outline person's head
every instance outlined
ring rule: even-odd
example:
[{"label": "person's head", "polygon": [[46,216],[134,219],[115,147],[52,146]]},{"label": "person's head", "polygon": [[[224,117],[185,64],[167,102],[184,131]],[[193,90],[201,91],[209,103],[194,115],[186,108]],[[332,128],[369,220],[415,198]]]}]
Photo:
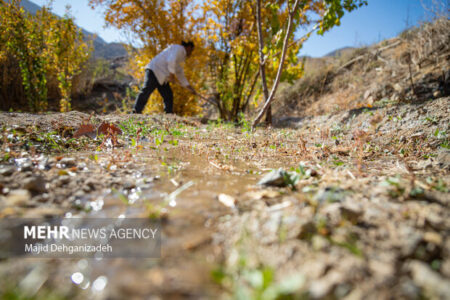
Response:
[{"label": "person's head", "polygon": [[189,42],[182,41],[181,45],[185,47],[187,57],[189,57],[193,51],[194,49],[194,43],[191,41],[187,41]]}]

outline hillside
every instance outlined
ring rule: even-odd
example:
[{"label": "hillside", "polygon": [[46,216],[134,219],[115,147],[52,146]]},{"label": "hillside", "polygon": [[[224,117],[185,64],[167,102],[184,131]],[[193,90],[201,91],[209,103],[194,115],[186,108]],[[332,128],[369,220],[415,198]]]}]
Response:
[{"label": "hillside", "polygon": [[390,105],[405,103],[416,103],[449,95],[450,71],[450,37],[448,30],[450,23],[448,19],[442,18],[432,24],[426,24],[419,28],[414,28],[403,33],[399,36],[368,47],[356,49],[346,49],[338,55],[333,51],[333,55],[320,58],[307,58],[305,66],[305,76],[293,85],[284,88],[279,95],[275,105],[275,116],[282,119],[287,115],[293,117],[299,117],[325,114],[363,107]]},{"label": "hillside", "polygon": [[346,54],[351,52],[355,50],[355,48],[351,47],[344,47],[332,51],[323,56],[326,57],[340,57],[346,55]]}]

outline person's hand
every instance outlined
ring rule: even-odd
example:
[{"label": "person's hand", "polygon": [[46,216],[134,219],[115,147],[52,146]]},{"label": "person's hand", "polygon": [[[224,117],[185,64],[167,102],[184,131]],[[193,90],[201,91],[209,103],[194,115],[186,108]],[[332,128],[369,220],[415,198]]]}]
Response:
[{"label": "person's hand", "polygon": [[169,82],[175,83],[176,82],[176,78],[175,74],[171,73],[170,72],[169,79],[168,78]]}]

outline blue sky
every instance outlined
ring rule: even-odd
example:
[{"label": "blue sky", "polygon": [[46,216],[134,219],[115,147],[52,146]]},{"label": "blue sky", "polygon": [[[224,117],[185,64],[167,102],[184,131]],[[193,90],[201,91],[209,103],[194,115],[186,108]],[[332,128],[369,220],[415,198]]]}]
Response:
[{"label": "blue sky", "polygon": [[[430,7],[433,0],[368,0],[368,6],[363,7],[351,13],[346,14],[341,21],[341,26],[337,27],[326,33],[323,37],[314,35],[306,42],[300,54],[316,57],[322,56],[336,49],[349,46],[354,47],[358,47],[371,44],[389,38],[396,36],[408,26],[418,25],[421,21],[426,20],[430,15],[423,6]],[[120,41],[127,42],[126,36],[113,28],[104,28],[104,22],[101,9],[92,10],[88,5],[88,0],[55,0],[53,3],[53,11],[59,15],[63,15],[66,9],[66,5],[70,5],[72,14],[75,18],[78,25],[91,32],[96,33],[107,42]],[[30,0],[39,5],[47,4],[48,0]],[[448,5],[448,0],[440,0],[444,5]]]}]

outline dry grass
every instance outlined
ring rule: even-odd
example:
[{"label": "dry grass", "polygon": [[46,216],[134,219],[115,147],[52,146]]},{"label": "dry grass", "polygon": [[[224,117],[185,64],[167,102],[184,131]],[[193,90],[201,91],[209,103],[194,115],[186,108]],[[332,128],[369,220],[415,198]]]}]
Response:
[{"label": "dry grass", "polygon": [[450,21],[445,17],[441,17],[430,23],[426,23],[418,28],[414,28],[404,32],[397,38],[390,39],[369,47],[344,51],[339,57],[327,57],[315,59],[307,59],[305,67],[305,76],[290,87],[281,91],[278,97],[279,101],[275,106],[275,116],[279,118],[286,116],[307,116],[324,114],[366,106],[371,106],[379,102],[418,102],[448,95],[448,76],[450,57],[450,35],[448,31]]}]

